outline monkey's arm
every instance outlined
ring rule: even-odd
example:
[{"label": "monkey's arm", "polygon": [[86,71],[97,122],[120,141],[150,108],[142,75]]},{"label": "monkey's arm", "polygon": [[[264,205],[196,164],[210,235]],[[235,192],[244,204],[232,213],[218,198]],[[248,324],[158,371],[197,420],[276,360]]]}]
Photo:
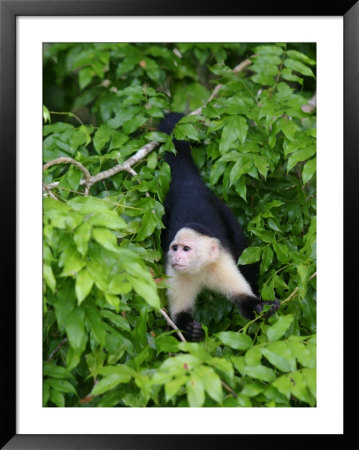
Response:
[{"label": "monkey's arm", "polygon": [[204,333],[201,324],[193,318],[192,312],[195,300],[200,290],[199,284],[197,284],[195,279],[186,277],[173,271],[168,264],[166,272],[170,277],[168,281],[169,287],[167,291],[170,313],[173,320],[177,326],[183,333],[186,340],[194,342],[203,340]]},{"label": "monkey's arm", "polygon": [[238,308],[244,317],[252,320],[255,316],[255,312],[261,313],[266,304],[271,305],[271,309],[266,313],[266,317],[270,316],[279,309],[280,304],[278,300],[272,301],[264,301],[254,294],[248,282],[236,265],[231,255],[225,252],[224,251],[219,261],[211,268],[207,282],[207,286],[211,289],[221,293],[233,302]]}]

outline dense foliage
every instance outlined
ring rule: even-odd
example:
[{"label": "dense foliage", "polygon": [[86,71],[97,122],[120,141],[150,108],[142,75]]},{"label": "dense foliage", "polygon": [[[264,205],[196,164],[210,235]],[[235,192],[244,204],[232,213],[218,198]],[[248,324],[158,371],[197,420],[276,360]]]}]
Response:
[{"label": "dense foliage", "polygon": [[[316,132],[315,109],[309,105],[315,91],[315,44],[71,44],[45,44],[44,57],[43,160],[48,163],[60,157],[70,157],[82,166],[61,161],[44,169],[43,233],[44,287],[43,352],[44,362],[43,405],[52,406],[316,406],[316,297],[315,293],[316,237]],[[260,266],[260,292],[264,300],[279,299],[282,304],[279,312],[268,319],[244,320],[230,303],[214,293],[202,292],[197,304],[196,317],[204,323],[206,337],[203,343],[178,342],[159,309],[166,310],[165,279],[160,239],[164,209],[162,204],[170,182],[170,170],[163,157],[164,152],[173,150],[172,138],[155,130],[165,111],[189,112],[201,107],[197,114],[187,115],[175,128],[174,137],[191,141],[194,158],[206,183],[234,210],[251,244],[238,261],[240,265],[258,262]],[[132,167],[133,172],[124,170],[95,183],[85,192],[83,166],[93,176],[127,160],[146,144],[154,140],[160,144]],[[211,101],[207,102],[216,85],[223,85]],[[231,69],[247,59],[247,63],[237,72]]]}]

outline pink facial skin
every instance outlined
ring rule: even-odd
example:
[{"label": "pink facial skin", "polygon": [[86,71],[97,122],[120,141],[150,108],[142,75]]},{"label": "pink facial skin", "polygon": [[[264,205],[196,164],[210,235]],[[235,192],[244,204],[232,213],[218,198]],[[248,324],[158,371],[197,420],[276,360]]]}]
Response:
[{"label": "pink facial skin", "polygon": [[189,267],[191,262],[193,258],[193,252],[191,247],[187,245],[177,244],[172,244],[169,252],[171,260],[171,264],[173,268],[180,271],[185,269]]}]

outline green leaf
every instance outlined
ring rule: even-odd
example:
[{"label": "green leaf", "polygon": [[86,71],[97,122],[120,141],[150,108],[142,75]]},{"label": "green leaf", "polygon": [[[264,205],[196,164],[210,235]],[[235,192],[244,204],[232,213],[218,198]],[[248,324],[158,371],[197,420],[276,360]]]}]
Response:
[{"label": "green leaf", "polygon": [[246,156],[243,156],[233,166],[230,173],[230,186],[234,184],[236,182],[242,177],[242,175],[246,174],[250,171],[253,166],[253,162],[251,158]]},{"label": "green leaf", "polygon": [[126,228],[126,222],[113,211],[105,211],[103,212],[94,214],[89,218],[88,223],[93,226],[104,227],[116,230]]},{"label": "green leaf", "polygon": [[105,145],[109,142],[112,136],[113,132],[113,130],[106,124],[102,124],[95,133],[93,141],[94,147],[97,153],[100,154]]},{"label": "green leaf", "polygon": [[49,377],[62,379],[65,378],[69,378],[73,379],[74,378],[70,371],[65,368],[66,367],[59,366],[52,362],[45,362],[43,366],[43,375],[45,376],[49,376]]},{"label": "green leaf", "polygon": [[246,202],[247,202],[246,195],[247,194],[246,179],[245,175],[243,175],[235,185],[235,190],[238,195]]},{"label": "green leaf", "polygon": [[69,371],[70,371],[77,367],[80,362],[82,354],[82,352],[81,351],[77,352],[71,347],[69,347],[66,357],[66,366]]},{"label": "green leaf", "polygon": [[119,328],[120,328],[126,331],[131,332],[131,328],[129,323],[125,318],[118,314],[114,314],[113,312],[103,309],[101,312],[102,317],[109,319],[109,320]]},{"label": "green leaf", "polygon": [[87,340],[87,335],[85,331],[84,322],[84,311],[80,306],[72,311],[67,318],[66,331],[70,344],[77,353],[83,350]]},{"label": "green leaf", "polygon": [[256,54],[261,55],[274,55],[278,56],[282,55],[283,51],[283,50],[279,45],[269,44],[264,44],[266,45],[262,45],[256,46],[254,50]]},{"label": "green leaf", "polygon": [[46,380],[44,380],[43,383],[43,406],[46,406],[49,400],[50,396],[50,388]]},{"label": "green leaf", "polygon": [[247,122],[245,118],[241,116],[234,116],[226,119],[223,129],[219,146],[219,149],[222,154],[226,152],[231,149],[234,144],[239,141],[242,145],[246,140],[248,129]]},{"label": "green leaf", "polygon": [[135,290],[149,305],[155,309],[160,309],[160,300],[157,293],[155,285],[151,285],[142,279],[136,278],[128,275],[128,280],[131,284]]},{"label": "green leaf", "polygon": [[271,247],[270,246],[267,246],[263,247],[261,264],[260,269],[260,273],[262,274],[266,272],[270,266],[273,260],[274,253]]},{"label": "green leaf", "polygon": [[272,244],[276,254],[279,261],[283,263],[288,263],[289,257],[289,251],[287,246],[283,244],[278,242],[275,242]]},{"label": "green leaf", "polygon": [[[116,129],[120,128],[123,124],[129,121],[138,114],[141,110],[142,109],[137,106],[131,106],[126,108],[122,108],[118,111],[116,111],[116,114],[114,118],[109,120],[108,124],[112,129]],[[113,136],[118,136],[118,134],[113,132]]]},{"label": "green leaf", "polygon": [[262,365],[257,365],[259,366],[246,366],[244,370],[245,374],[253,378],[261,380],[267,382],[271,382],[275,380],[276,376],[275,372],[271,369],[267,367]]},{"label": "green leaf", "polygon": [[85,307],[86,319],[94,336],[100,345],[103,347],[105,346],[105,337],[106,339],[105,329],[101,317],[100,312],[97,307],[86,305]]},{"label": "green leaf", "polygon": [[166,400],[167,402],[173,398],[187,381],[188,379],[187,375],[182,375],[170,381],[165,383],[165,388]]},{"label": "green leaf", "polygon": [[314,158],[306,162],[303,168],[302,175],[304,185],[305,184],[309,182],[315,173],[316,171],[316,158]]},{"label": "green leaf", "polygon": [[158,161],[158,155],[156,152],[152,152],[148,155],[147,160],[147,167],[153,170],[156,168]]},{"label": "green leaf", "polygon": [[291,352],[290,347],[286,343],[282,341],[277,341],[279,342],[274,342],[267,345],[261,349],[263,355],[273,366],[284,372],[296,371],[296,361]]},{"label": "green leaf", "polygon": [[265,387],[261,386],[257,383],[247,383],[243,388],[241,392],[241,394],[249,397],[254,397],[263,392],[264,388]]},{"label": "green leaf", "polygon": [[301,61],[306,64],[314,65],[317,63],[312,59],[308,57],[308,56],[303,53],[296,50],[288,50],[286,53],[287,56],[291,58],[296,60]]},{"label": "green leaf", "polygon": [[78,305],[80,305],[90,292],[92,288],[94,281],[92,277],[86,269],[83,269],[82,271],[78,273],[76,279],[75,290],[78,301]]},{"label": "green leaf", "polygon": [[267,159],[259,155],[252,155],[253,161],[255,166],[263,177],[266,178],[269,168],[269,163]]},{"label": "green leaf", "polygon": [[238,264],[243,265],[247,264],[251,264],[260,260],[262,252],[263,247],[247,247],[242,253],[238,261]]},{"label": "green leaf", "polygon": [[43,267],[43,273],[44,279],[46,283],[52,291],[53,292],[55,292],[56,286],[56,280],[53,273],[51,265],[47,264],[44,264]]},{"label": "green leaf", "polygon": [[72,165],[68,170],[66,178],[69,185],[71,189],[76,190],[78,187],[80,183],[80,181],[82,177],[82,172],[74,166]]},{"label": "green leaf", "polygon": [[88,244],[89,241],[91,236],[91,231],[92,227],[91,226],[88,222],[84,222],[76,229],[74,234],[74,238],[73,238],[76,245],[77,249],[82,256],[84,256],[87,254]]},{"label": "green leaf", "polygon": [[132,133],[142,126],[147,120],[147,118],[141,115],[138,115],[123,124],[123,130],[126,135],[127,133],[127,135]]},{"label": "green leaf", "polygon": [[287,172],[288,172],[299,162],[304,161],[312,157],[316,152],[316,148],[314,147],[306,147],[306,148],[298,150],[292,153],[290,157],[288,159],[287,168]]},{"label": "green leaf", "polygon": [[286,80],[289,81],[293,81],[297,82],[302,85],[303,85],[303,80],[302,78],[298,76],[293,74],[292,70],[287,68],[283,68],[281,72],[281,77]]},{"label": "green leaf", "polygon": [[315,393],[316,391],[315,386],[316,382],[315,377],[315,369],[304,369],[300,371],[293,372],[287,375],[284,375],[273,382],[273,386],[275,387],[289,399],[289,395],[293,395],[300,400],[315,407],[313,400],[310,398],[309,391],[310,390],[315,400]]},{"label": "green leaf", "polygon": [[296,340],[292,340],[289,338],[288,344],[290,349],[292,353],[300,364],[304,367],[311,368],[315,368],[316,364],[316,353],[314,347],[314,351],[311,351],[310,343],[306,345]]},{"label": "green leaf", "polygon": [[64,407],[65,405],[65,399],[63,394],[57,390],[51,389],[50,392],[50,399],[52,403],[59,407]]},{"label": "green leaf", "polygon": [[95,74],[92,68],[90,67],[86,67],[82,69],[78,72],[80,90],[82,90],[89,84],[90,84]]},{"label": "green leaf", "polygon": [[307,290],[307,286],[309,275],[309,271],[310,267],[302,264],[301,264],[297,266],[297,270],[299,275],[300,282],[298,286],[301,297],[304,298],[306,294]]},{"label": "green leaf", "polygon": [[289,120],[288,118],[284,117],[285,118],[281,118],[280,121],[281,128],[284,134],[289,140],[293,140],[295,134],[298,129],[298,127],[293,120]]},{"label": "green leaf", "polygon": [[86,265],[86,261],[82,259],[81,255],[76,251],[77,250],[73,247],[67,252],[65,250],[62,254],[59,265],[61,264],[61,259],[63,259],[63,271],[61,274],[62,277],[73,276],[80,272],[82,268]]},{"label": "green leaf", "polygon": [[192,373],[189,379],[186,384],[187,396],[188,402],[190,407],[201,407],[204,403],[205,399],[205,395],[203,382],[201,378],[194,373]]},{"label": "green leaf", "polygon": [[115,295],[126,294],[130,292],[131,288],[131,286],[128,281],[124,274],[116,274],[112,276],[108,285],[108,292]]},{"label": "green leaf", "polygon": [[216,333],[215,335],[223,344],[235,349],[240,350],[247,350],[252,344],[252,339],[247,335],[238,333],[231,331],[223,331],[225,332]]},{"label": "green leaf", "polygon": [[102,199],[90,196],[86,197],[82,196],[77,196],[70,199],[67,203],[72,209],[79,212],[83,215],[89,215],[91,216],[96,213],[105,213],[114,206],[110,203],[104,199]]},{"label": "green leaf", "polygon": [[119,251],[119,247],[117,245],[117,240],[115,234],[111,231],[105,228],[93,228],[92,233],[93,238],[102,246],[108,250],[112,251],[117,253]]},{"label": "green leaf", "polygon": [[313,367],[313,369],[303,369],[301,373],[305,381],[307,387],[310,391],[314,398],[316,398],[316,371]]},{"label": "green leaf", "polygon": [[250,231],[258,237],[263,241],[268,243],[272,243],[274,239],[274,234],[273,232],[261,229],[251,229]]},{"label": "green leaf", "polygon": [[51,388],[55,389],[60,392],[65,393],[72,393],[76,395],[77,395],[77,392],[75,388],[68,380],[58,379],[50,378],[46,380],[48,384]]},{"label": "green leaf", "polygon": [[220,371],[224,374],[231,380],[232,380],[234,373],[233,367],[230,361],[217,357],[215,357],[208,361],[208,364],[212,366],[216,369]]},{"label": "green leaf", "polygon": [[274,283],[272,280],[269,284],[265,284],[261,289],[261,297],[264,299],[262,300],[271,301],[275,300]]},{"label": "green leaf", "polygon": [[203,345],[198,343],[192,342],[181,342],[178,344],[178,348],[184,351],[188,352],[202,361],[208,361],[211,357],[209,353],[204,349]]},{"label": "green leaf", "polygon": [[213,369],[207,366],[201,366],[196,368],[195,373],[202,381],[205,390],[212,399],[221,404],[223,398],[223,394],[221,381],[219,377]]},{"label": "green leaf", "polygon": [[100,395],[112,389],[117,386],[121,383],[127,383],[130,381],[131,377],[130,375],[117,373],[113,373],[113,374],[106,376],[97,383],[92,390],[90,395],[91,395],[95,396]]},{"label": "green leaf", "polygon": [[267,332],[266,331],[267,336],[270,341],[275,341],[281,338],[285,333],[289,327],[292,323],[294,318],[293,315],[289,314],[284,316],[280,316],[278,320],[272,326],[268,327]]},{"label": "green leaf", "polygon": [[155,215],[153,211],[147,211],[143,216],[141,223],[141,227],[137,235],[136,240],[137,241],[142,241],[151,235],[152,235],[157,226],[158,223]]},{"label": "green leaf", "polygon": [[219,179],[223,173],[226,167],[226,163],[221,162],[223,163],[217,161],[213,166],[211,171],[210,178],[210,182],[211,186],[212,186],[216,185]]},{"label": "green leaf", "polygon": [[46,136],[50,134],[51,133],[60,133],[65,131],[72,130],[74,129],[73,125],[66,123],[61,122],[57,122],[57,123],[50,125],[45,125],[43,128],[43,136]]},{"label": "green leaf", "polygon": [[188,123],[183,124],[181,123],[177,125],[176,126],[174,130],[174,137],[178,140],[190,140],[199,141],[199,138],[198,133],[196,129],[193,125],[189,123]]},{"label": "green leaf", "polygon": [[[105,293],[105,298],[108,304],[112,305],[117,313],[119,310],[120,302],[118,296],[113,294]],[[131,287],[129,285],[128,292],[131,290]]]},{"label": "green leaf", "polygon": [[245,361],[246,365],[252,366],[256,366],[260,365],[262,357],[261,348],[259,345],[251,347],[246,353],[245,356]]},{"label": "green leaf", "polygon": [[178,341],[175,337],[166,335],[161,335],[155,338],[155,345],[156,347],[159,352],[177,352],[179,343]]},{"label": "green leaf", "polygon": [[43,119],[45,123],[48,122],[50,123],[51,121],[51,117],[48,109],[44,104],[43,107]]},{"label": "green leaf", "polygon": [[313,77],[314,79],[314,75],[311,69],[304,64],[300,61],[294,59],[288,58],[286,58],[284,62],[284,66],[295,71],[303,75]]}]

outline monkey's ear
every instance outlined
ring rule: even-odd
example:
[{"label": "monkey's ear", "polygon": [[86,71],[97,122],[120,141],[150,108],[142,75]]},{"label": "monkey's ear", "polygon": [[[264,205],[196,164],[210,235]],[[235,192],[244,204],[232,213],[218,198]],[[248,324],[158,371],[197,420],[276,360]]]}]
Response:
[{"label": "monkey's ear", "polygon": [[219,243],[217,239],[213,238],[214,239],[211,239],[209,247],[209,258],[211,262],[215,262],[218,258],[220,254],[220,250]]}]

